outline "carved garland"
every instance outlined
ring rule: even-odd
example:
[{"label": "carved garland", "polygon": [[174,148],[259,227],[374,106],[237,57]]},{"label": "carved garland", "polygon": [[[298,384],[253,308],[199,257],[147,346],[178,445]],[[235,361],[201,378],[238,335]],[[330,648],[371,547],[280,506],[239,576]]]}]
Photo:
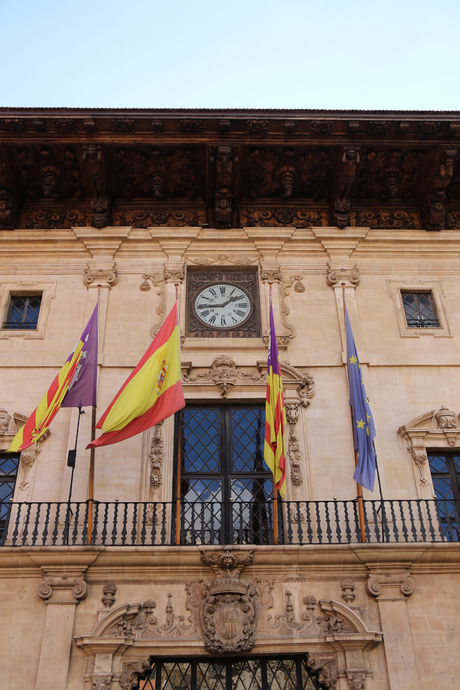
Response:
[{"label": "carved garland", "polygon": [[[277,341],[279,346],[287,346],[290,340],[296,337],[297,332],[294,326],[288,323],[287,318],[290,313],[290,309],[286,303],[285,298],[289,296],[289,292],[293,285],[296,292],[301,293],[305,291],[305,286],[302,282],[303,275],[298,274],[292,275],[288,277],[284,277],[279,269],[265,269],[261,271],[261,278],[264,283],[278,283],[280,286],[280,305],[281,319],[284,331],[281,335],[277,335]],[[268,346],[269,334],[263,336],[264,343]]]}]

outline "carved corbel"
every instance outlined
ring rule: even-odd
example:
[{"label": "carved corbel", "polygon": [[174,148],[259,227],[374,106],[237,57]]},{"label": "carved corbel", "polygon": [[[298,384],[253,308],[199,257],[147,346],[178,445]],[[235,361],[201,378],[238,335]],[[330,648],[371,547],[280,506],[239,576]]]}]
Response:
[{"label": "carved corbel", "polygon": [[349,690],[365,690],[366,673],[353,673],[347,672],[347,677],[349,685]]},{"label": "carved corbel", "polygon": [[426,225],[426,230],[437,231],[445,229],[445,219],[446,213],[445,209],[446,191],[453,177],[455,159],[457,155],[457,149],[447,149],[442,152],[442,158],[436,175],[434,179],[428,196],[423,205]]},{"label": "carved corbel", "polygon": [[330,287],[337,287],[343,284],[347,287],[351,287],[355,288],[359,285],[360,279],[360,275],[359,270],[356,264],[352,267],[334,267],[328,262],[327,282]]},{"label": "carved corbel", "polygon": [[110,197],[107,191],[107,183],[104,166],[102,147],[92,143],[84,146],[82,159],[85,165],[90,188],[92,213],[91,224],[95,227],[100,228],[105,227],[111,223],[111,202]]},{"label": "carved corbel", "polygon": [[4,434],[3,433],[8,431],[10,426],[11,419],[12,419],[11,415],[9,415],[6,409],[2,408],[0,408],[0,434]]},{"label": "carved corbel", "polygon": [[66,574],[60,577],[46,578],[42,580],[38,588],[38,595],[49,604],[77,604],[87,596],[88,590],[86,581],[82,578],[69,578]]},{"label": "carved corbel", "polygon": [[108,675],[108,674],[102,674],[93,673],[92,676],[92,690],[110,690],[112,678],[112,674]]},{"label": "carved corbel", "polygon": [[336,655],[329,653],[307,653],[307,664],[310,669],[317,674],[317,679],[322,686],[334,690],[337,688],[338,678],[338,668]]},{"label": "carved corbel", "polygon": [[84,277],[83,281],[85,286],[88,287],[92,285],[105,282],[109,288],[113,287],[117,284],[118,280],[118,272],[115,267],[112,269],[95,269],[89,268],[84,270]]},{"label": "carved corbel", "polygon": [[254,558],[254,550],[242,551],[229,548],[221,552],[211,551],[212,552],[201,551],[201,561],[212,569],[217,576],[221,578],[237,578],[245,566],[253,564]]},{"label": "carved corbel", "polygon": [[411,577],[408,570],[403,572],[371,572],[366,583],[366,590],[369,596],[374,596],[381,601],[387,599],[392,600],[396,598],[403,599],[411,595],[415,590],[415,583]]},{"label": "carved corbel", "polygon": [[344,146],[339,173],[337,188],[333,202],[333,216],[335,224],[340,228],[344,228],[348,226],[350,221],[351,193],[356,177],[356,173],[357,167],[360,161],[360,146]]}]

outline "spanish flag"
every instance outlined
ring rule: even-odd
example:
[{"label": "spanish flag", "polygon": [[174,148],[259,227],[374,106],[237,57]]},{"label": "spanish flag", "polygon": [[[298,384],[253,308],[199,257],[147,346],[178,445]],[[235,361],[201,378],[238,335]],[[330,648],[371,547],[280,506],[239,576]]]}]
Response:
[{"label": "spanish flag", "polygon": [[282,380],[281,376],[272,304],[270,302],[270,334],[267,367],[267,382],[265,416],[265,429],[264,460],[273,473],[275,487],[283,498],[285,493],[286,473],[285,427],[286,421]]},{"label": "spanish flag", "polygon": [[16,435],[10,447],[8,452],[20,452],[39,440],[48,428],[61,406],[71,407],[95,405],[97,368],[97,356],[98,342],[97,338],[98,318],[98,306],[96,305],[92,315],[75,349],[69,357],[38,406],[30,416],[25,424]]},{"label": "spanish flag", "polygon": [[121,388],[95,427],[103,430],[103,434],[89,444],[88,448],[113,444],[129,438],[154,426],[185,406],[181,380],[180,351],[180,339],[178,319],[178,307],[177,301],[157,335],[136,367]]}]

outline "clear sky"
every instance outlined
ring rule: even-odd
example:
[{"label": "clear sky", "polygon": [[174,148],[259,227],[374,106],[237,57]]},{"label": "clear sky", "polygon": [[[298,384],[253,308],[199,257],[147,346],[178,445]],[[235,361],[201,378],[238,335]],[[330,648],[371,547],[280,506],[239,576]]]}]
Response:
[{"label": "clear sky", "polygon": [[460,60],[459,56],[460,0],[202,0],[4,0],[0,0],[1,71],[0,106],[32,107],[267,108],[460,110]]}]

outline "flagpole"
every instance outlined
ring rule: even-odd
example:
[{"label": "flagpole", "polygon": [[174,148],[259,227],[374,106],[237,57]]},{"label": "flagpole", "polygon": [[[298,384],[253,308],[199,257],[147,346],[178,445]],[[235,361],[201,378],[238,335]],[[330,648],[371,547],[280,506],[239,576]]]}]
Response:
[{"label": "flagpole", "polygon": [[[273,525],[274,545],[278,544],[279,536],[278,513],[278,494],[275,482],[275,474],[273,471],[273,476],[272,480],[273,490],[272,497],[273,495]],[[269,287],[270,309],[272,304],[272,282],[269,282]]]},{"label": "flagpole", "polygon": [[[182,459],[181,455],[182,445],[182,440],[181,436],[182,432],[182,419],[181,412],[179,409],[178,416],[178,422],[177,431],[178,435],[177,448],[176,487],[175,507],[176,517],[175,515],[176,528],[175,541],[176,545],[180,545],[181,529],[181,522],[180,518],[181,508],[181,465]],[[179,283],[175,283],[175,295],[178,314],[179,334],[180,332],[179,303]]]},{"label": "flagpole", "polygon": [[[95,455],[95,447],[91,447],[90,452],[89,480],[88,497],[88,520],[87,543],[90,546],[92,542],[93,520],[93,507],[94,485]],[[92,405],[91,430],[91,442],[95,440],[96,414],[97,405]],[[97,305],[99,307],[101,286],[98,284]],[[99,353],[97,353],[96,366],[97,368],[97,364]],[[99,319],[99,309],[98,310],[98,321]]]},{"label": "flagpole", "polygon": [[78,407],[78,416],[76,432],[75,444],[74,449],[70,449],[68,453],[67,466],[72,468],[71,475],[68,500],[66,524],[66,528],[65,532],[67,545],[68,544],[70,527],[71,501],[73,483],[76,460],[78,438],[79,434],[80,418],[84,412],[81,407]]},{"label": "flagpole", "polygon": [[[366,541],[365,525],[362,487],[357,482],[357,487],[358,509],[360,526],[361,542],[365,543]],[[345,298],[345,283],[341,283],[342,290],[344,321],[344,327],[346,332],[346,321]],[[353,409],[350,405],[350,410],[353,435],[353,444],[355,447],[355,423]],[[355,460],[355,467],[357,466],[358,460],[358,451],[354,450]],[[347,362],[346,364],[346,371],[347,369]],[[347,382],[348,380],[348,374],[347,376]],[[346,345],[345,348],[347,351]]]}]

